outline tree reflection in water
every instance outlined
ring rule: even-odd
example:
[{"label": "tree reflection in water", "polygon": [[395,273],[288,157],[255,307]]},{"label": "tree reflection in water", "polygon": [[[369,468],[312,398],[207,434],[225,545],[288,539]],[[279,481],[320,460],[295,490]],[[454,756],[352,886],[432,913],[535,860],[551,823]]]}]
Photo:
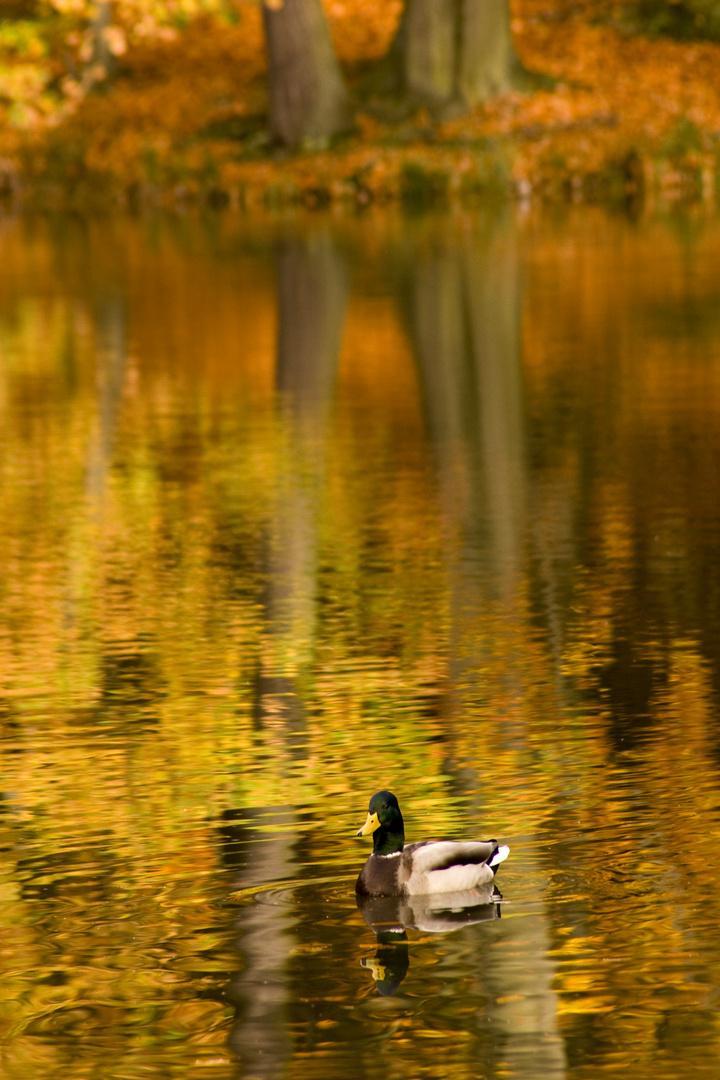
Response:
[{"label": "tree reflection in water", "polygon": [[[3,221],[0,284],[0,568],[0,747],[3,769],[4,1027],[12,1071],[142,1076],[233,1074],[224,1050],[229,1030],[242,1075],[375,1075],[384,1053],[393,1076],[514,1077],[631,1071],[641,1080],[712,1070],[720,1041],[714,997],[720,963],[716,944],[720,534],[716,497],[720,433],[716,223],[628,219],[596,210],[548,218],[497,212],[252,223],[245,219]],[[392,916],[407,937],[365,925],[354,903],[354,816],[368,789],[413,789],[415,836],[433,814],[442,835],[472,834],[489,824],[514,847],[502,881],[502,916],[433,934],[424,915]],[[250,896],[230,918],[222,898],[245,886]],[[222,841],[219,858],[215,822],[238,834]]]}]

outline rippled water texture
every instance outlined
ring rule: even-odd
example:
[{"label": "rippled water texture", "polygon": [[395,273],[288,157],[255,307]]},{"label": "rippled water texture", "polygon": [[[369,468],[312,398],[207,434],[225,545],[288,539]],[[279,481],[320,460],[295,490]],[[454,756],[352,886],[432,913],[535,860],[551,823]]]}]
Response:
[{"label": "rippled water texture", "polygon": [[[718,697],[720,678],[720,222],[677,217],[636,221],[590,209],[554,218],[494,211],[485,215],[248,222],[241,219],[0,221],[0,986],[0,1073],[10,1079],[373,1078],[715,1078],[720,1044]],[[408,837],[498,838],[512,847],[494,896],[357,907],[353,882],[370,846],[355,837],[373,792],[387,786],[401,798]]]}]

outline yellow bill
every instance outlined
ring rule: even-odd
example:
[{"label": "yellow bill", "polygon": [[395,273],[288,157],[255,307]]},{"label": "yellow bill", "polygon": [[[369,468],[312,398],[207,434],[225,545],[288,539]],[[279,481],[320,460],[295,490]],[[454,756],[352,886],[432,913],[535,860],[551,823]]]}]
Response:
[{"label": "yellow bill", "polygon": [[380,827],[380,823],[377,812],[372,814],[368,813],[366,821],[362,828],[357,832],[357,836],[364,836],[374,832],[374,831]]}]

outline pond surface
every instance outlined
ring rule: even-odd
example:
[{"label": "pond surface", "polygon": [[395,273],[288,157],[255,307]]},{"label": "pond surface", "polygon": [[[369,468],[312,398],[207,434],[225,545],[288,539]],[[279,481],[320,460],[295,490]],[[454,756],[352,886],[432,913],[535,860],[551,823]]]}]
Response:
[{"label": "pond surface", "polygon": [[[0,220],[0,938],[2,1075],[11,1078],[308,1078],[644,1078],[715,1077],[720,1046],[720,726],[720,220],[678,216],[637,220],[589,208],[548,217],[503,210],[413,218],[302,219]],[[426,898],[381,910],[357,909],[353,882],[370,846],[355,837],[373,792],[387,786],[400,797],[408,837],[499,838],[512,849],[496,878],[501,894],[446,908]]]}]

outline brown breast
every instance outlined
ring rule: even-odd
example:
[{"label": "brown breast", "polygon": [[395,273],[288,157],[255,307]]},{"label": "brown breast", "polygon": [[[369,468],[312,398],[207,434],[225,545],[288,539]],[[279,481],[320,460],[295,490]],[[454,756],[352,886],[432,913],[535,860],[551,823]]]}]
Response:
[{"label": "brown breast", "polygon": [[373,854],[367,860],[356,882],[356,892],[361,895],[370,896],[396,896],[400,894],[401,890],[398,880],[398,871],[401,859],[400,855],[396,856],[378,856]]}]

